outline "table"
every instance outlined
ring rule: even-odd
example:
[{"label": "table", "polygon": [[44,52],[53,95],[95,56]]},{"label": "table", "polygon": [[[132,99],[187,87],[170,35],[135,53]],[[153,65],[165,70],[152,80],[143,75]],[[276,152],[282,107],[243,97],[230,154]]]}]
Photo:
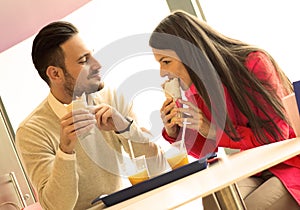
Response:
[{"label": "table", "polygon": [[175,209],[181,207],[190,202],[210,194],[245,178],[255,174],[290,158],[300,154],[300,138],[296,138],[265,145],[230,155],[229,155],[221,159],[218,164],[214,164],[213,166],[201,171],[153,190],[105,209],[108,210],[118,210],[122,209],[126,210],[149,210],[155,209],[158,210]]}]

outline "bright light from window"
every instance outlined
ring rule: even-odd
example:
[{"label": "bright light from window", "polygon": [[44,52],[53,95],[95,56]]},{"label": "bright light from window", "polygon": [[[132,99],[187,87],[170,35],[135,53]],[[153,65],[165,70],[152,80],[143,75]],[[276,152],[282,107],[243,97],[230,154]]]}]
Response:
[{"label": "bright light from window", "polygon": [[292,81],[300,80],[300,74],[298,61],[300,44],[299,38],[300,36],[300,32],[297,28],[300,16],[299,11],[298,0],[283,1],[261,0],[244,1],[236,0],[200,0],[201,6],[202,6],[208,23],[223,34],[261,47],[268,51],[276,60],[281,67]]}]

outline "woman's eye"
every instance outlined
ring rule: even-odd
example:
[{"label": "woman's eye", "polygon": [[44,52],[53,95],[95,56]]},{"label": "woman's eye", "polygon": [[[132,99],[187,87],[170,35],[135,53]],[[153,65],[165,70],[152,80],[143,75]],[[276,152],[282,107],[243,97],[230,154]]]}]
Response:
[{"label": "woman's eye", "polygon": [[163,60],[165,61],[161,61],[165,64],[169,64],[171,62],[167,60]]}]

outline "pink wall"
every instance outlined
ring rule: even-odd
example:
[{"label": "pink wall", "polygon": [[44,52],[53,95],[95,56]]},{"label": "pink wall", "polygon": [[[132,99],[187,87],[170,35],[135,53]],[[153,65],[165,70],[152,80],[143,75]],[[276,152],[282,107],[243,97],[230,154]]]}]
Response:
[{"label": "pink wall", "polygon": [[31,36],[37,32],[41,27],[48,23],[52,21],[61,19],[75,10],[79,8],[92,0],[1,0],[0,3],[0,53],[18,43]]}]

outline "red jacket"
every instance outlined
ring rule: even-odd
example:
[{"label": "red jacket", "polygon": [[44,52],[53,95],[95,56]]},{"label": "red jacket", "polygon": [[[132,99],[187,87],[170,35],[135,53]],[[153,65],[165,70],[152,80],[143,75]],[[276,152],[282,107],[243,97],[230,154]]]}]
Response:
[{"label": "red jacket", "polygon": [[[198,158],[202,157],[209,152],[216,151],[218,147],[224,147],[245,150],[256,147],[261,145],[248,125],[248,119],[241,113],[233,102],[226,88],[223,85],[228,114],[238,132],[242,138],[237,142],[233,141],[223,130],[218,130],[217,134],[219,137],[218,144],[214,143],[214,141],[204,138],[196,131],[189,129],[186,130],[185,138],[187,150],[191,156]],[[273,89],[277,90],[277,94],[281,99],[284,95],[284,93],[280,82],[273,65],[266,55],[261,52],[252,52],[247,58],[245,65],[257,78],[269,82]],[[269,169],[274,175],[278,177],[297,201],[300,205],[300,156],[292,158]],[[187,100],[192,102],[198,106],[209,120],[211,120],[211,113],[204,103],[200,96],[198,94],[194,84],[185,93]],[[277,123],[278,127],[283,131],[284,136],[282,140],[287,139],[294,138],[295,134],[293,130],[290,126],[274,113],[272,108],[270,107],[269,111],[273,120]],[[176,140],[170,137],[169,137],[163,128],[163,137],[171,143]],[[264,114],[257,110],[253,104],[248,104],[254,111],[255,109],[257,115],[263,118]],[[271,136],[266,133],[266,135],[271,143],[276,141]],[[257,97],[257,101],[261,103],[265,103],[259,95]],[[179,134],[177,138],[181,138],[181,134]]]}]

